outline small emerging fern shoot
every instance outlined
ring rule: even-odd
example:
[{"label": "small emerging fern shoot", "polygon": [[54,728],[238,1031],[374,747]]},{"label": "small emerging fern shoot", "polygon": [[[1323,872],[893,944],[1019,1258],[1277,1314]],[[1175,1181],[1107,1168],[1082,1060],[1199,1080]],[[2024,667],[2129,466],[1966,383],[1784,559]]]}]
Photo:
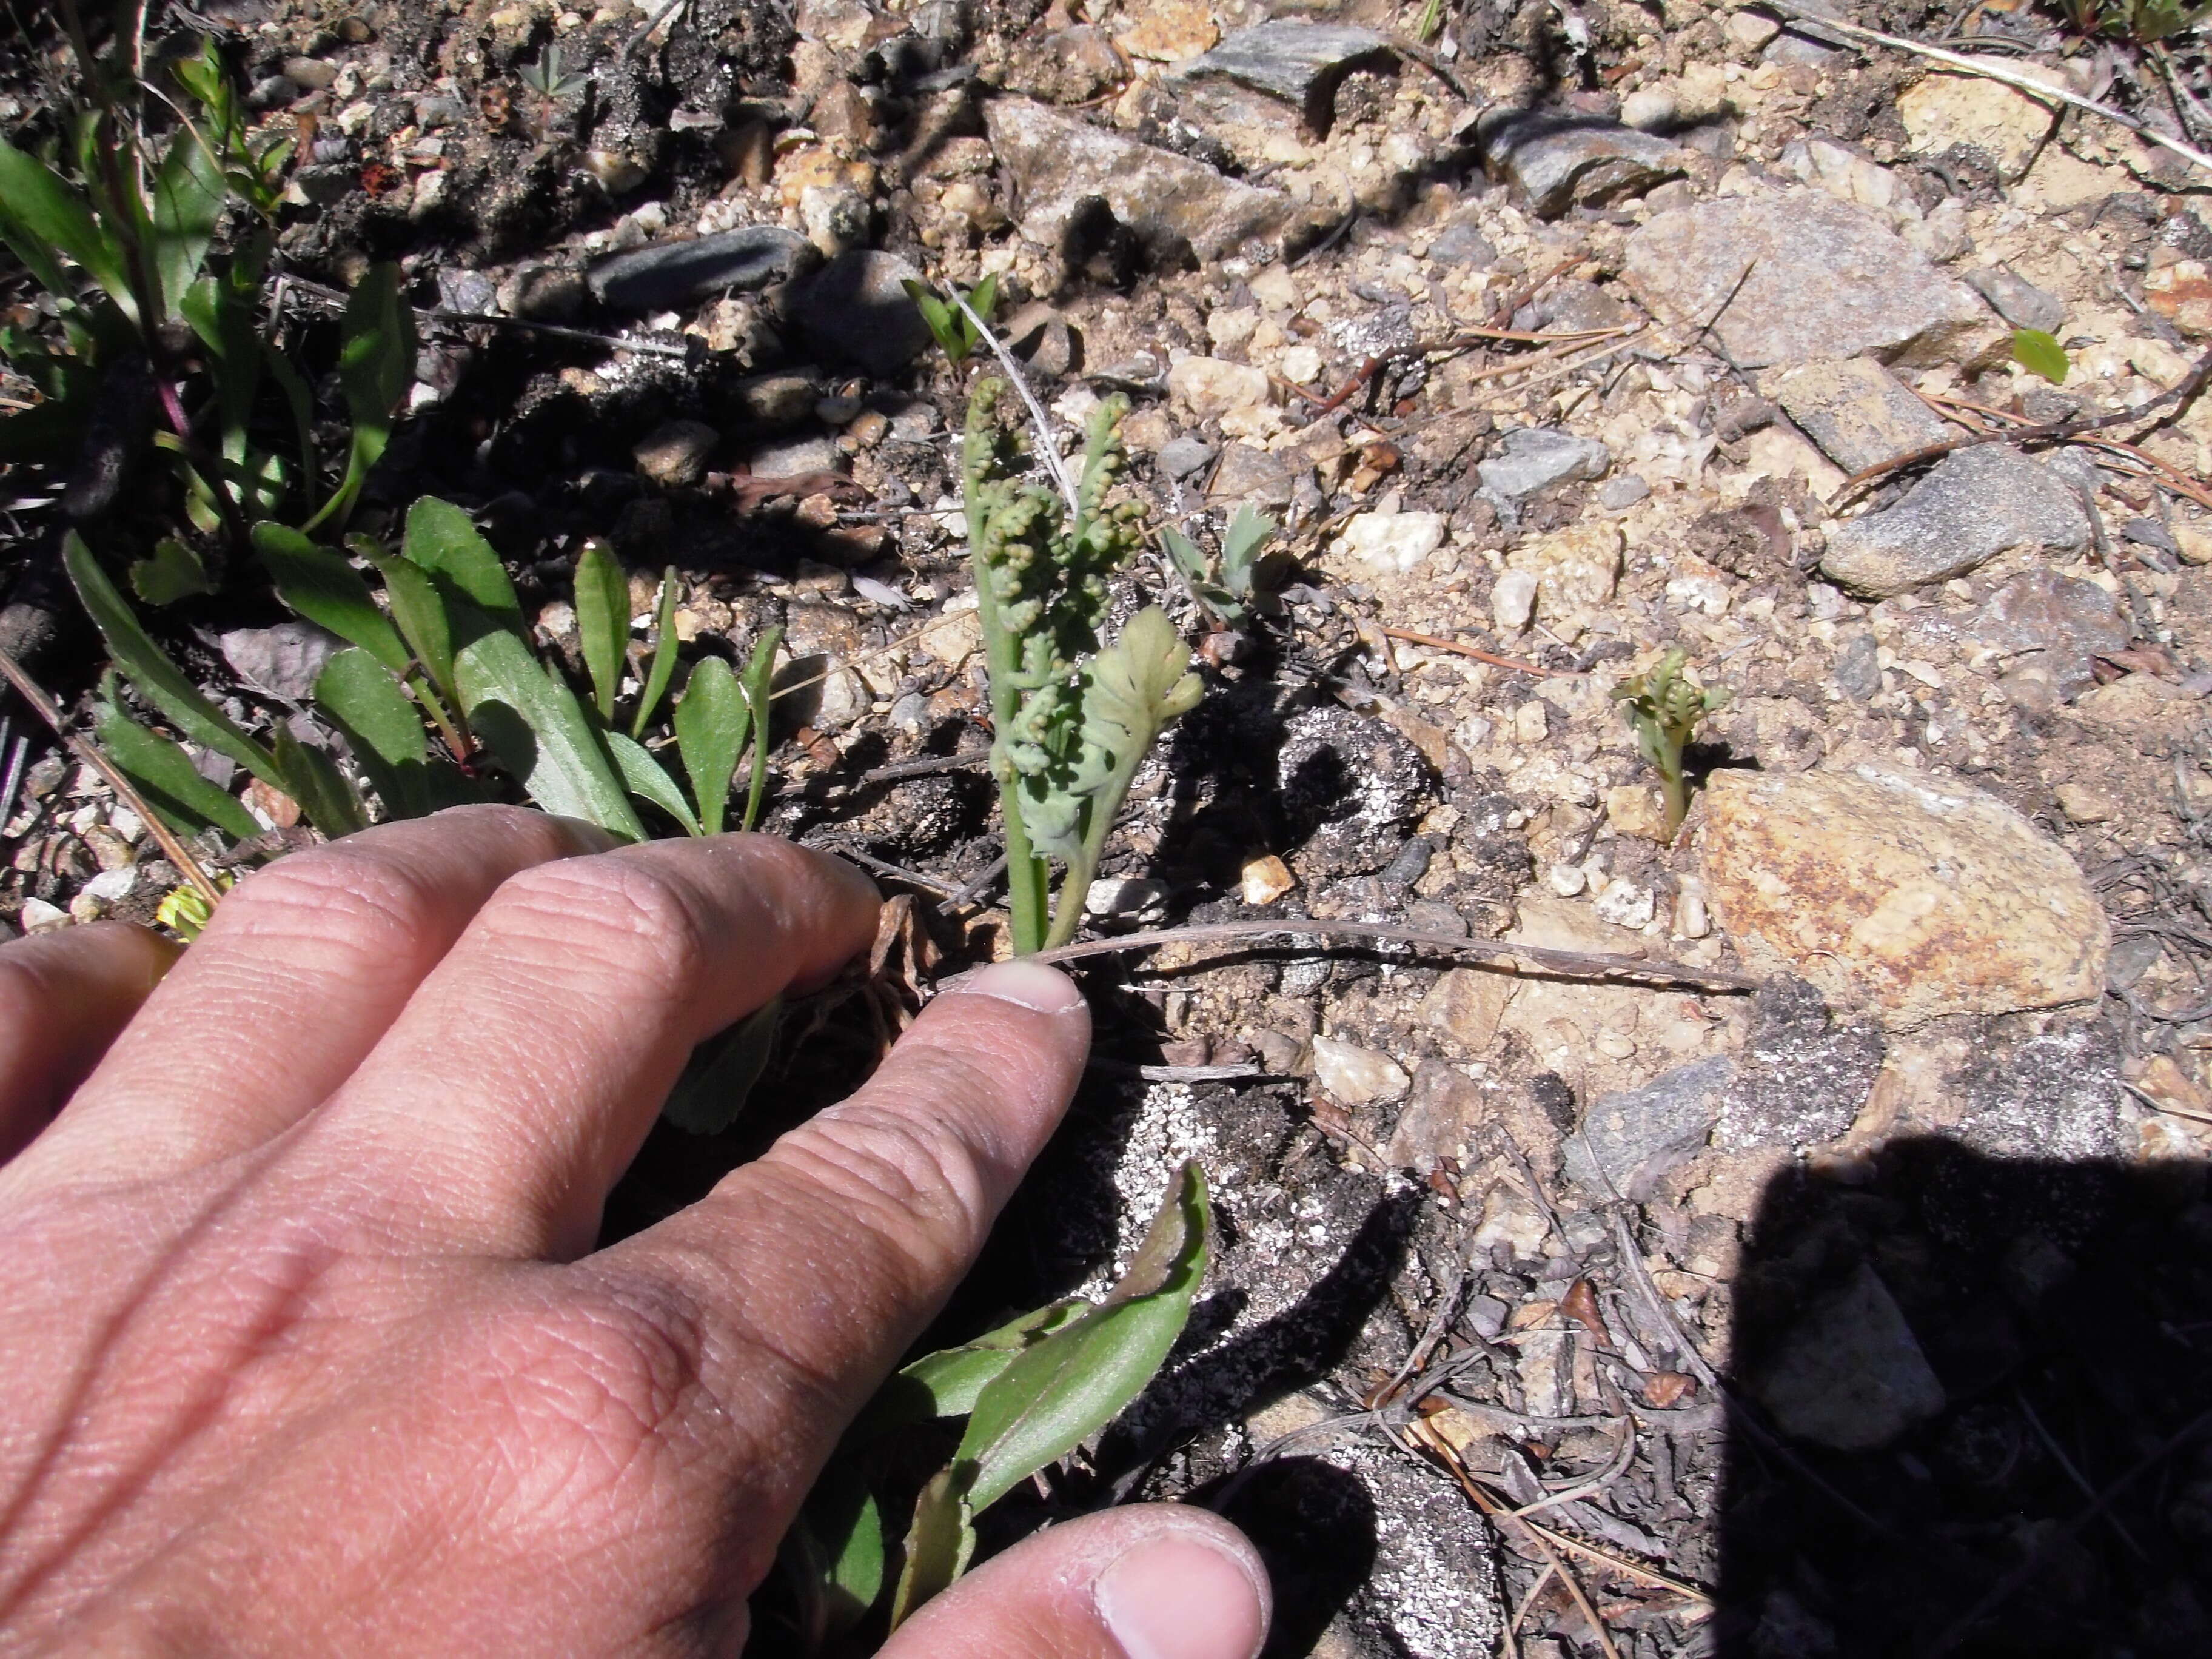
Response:
[{"label": "small emerging fern shoot", "polygon": [[1724,688],[1703,688],[1683,675],[1688,659],[1686,650],[1670,647],[1648,673],[1623,679],[1613,689],[1612,696],[1623,702],[1642,757],[1658,773],[1664,799],[1666,837],[1671,842],[1687,813],[1687,786],[1682,768],[1682,752],[1705,715],[1725,705],[1730,695]]}]

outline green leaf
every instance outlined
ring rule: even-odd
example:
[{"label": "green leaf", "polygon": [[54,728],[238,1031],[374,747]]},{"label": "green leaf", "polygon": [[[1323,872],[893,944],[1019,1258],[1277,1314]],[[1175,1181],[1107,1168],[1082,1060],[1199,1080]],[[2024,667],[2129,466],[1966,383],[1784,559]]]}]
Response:
[{"label": "green leaf", "polygon": [[640,738],[665,693],[678,660],[678,645],[675,625],[678,580],[676,568],[672,565],[665,571],[656,608],[653,650],[648,673],[630,728],[632,737]]},{"label": "green leaf", "polygon": [[746,740],[751,721],[742,690],[728,664],[716,656],[700,660],[675,706],[673,721],[679,750],[690,783],[702,832],[710,835],[720,832],[736,766]]},{"label": "green leaf", "polygon": [[210,702],[149,636],[75,530],[64,538],[64,563],[81,599],[99,629],[115,663],[163,716],[189,739],[225,756],[279,789],[286,785],[273,753],[249,737]]},{"label": "green leaf", "polygon": [[287,358],[270,343],[263,343],[263,364],[283,393],[293,420],[303,499],[311,504],[318,486],[318,458],[313,434],[313,400],[306,382]]},{"label": "green leaf", "polygon": [[94,733],[101,750],[136,784],[149,805],[180,833],[190,835],[210,824],[237,841],[245,841],[260,833],[261,826],[240,801],[199,774],[188,754],[173,741],[133,721],[108,701],[97,705]]},{"label": "green leaf", "polygon": [[274,582],[280,600],[301,616],[369,653],[394,674],[404,674],[412,655],[393,623],[377,605],[366,581],[343,556],[282,525],[266,520],[252,526],[252,546]]},{"label": "green leaf", "polygon": [[1160,539],[1176,571],[1194,587],[1208,582],[1211,574],[1203,551],[1180,528],[1163,524],[1158,530]]},{"label": "green leaf", "polygon": [[770,1060],[784,1006],[780,996],[721,1034],[697,1048],[662,1109],[662,1116],[674,1127],[702,1136],[722,1133],[736,1121]]},{"label": "green leaf", "polygon": [[946,1468],[926,1484],[917,1498],[913,1521],[905,1539],[905,1562],[897,1584],[890,1615],[890,1626],[894,1631],[927,1601],[956,1581],[967,1570],[977,1542],[971,1519],[975,1511],[960,1491],[954,1468]]},{"label": "green leaf", "polygon": [[301,744],[281,720],[274,729],[274,757],[283,780],[279,785],[299,805],[310,823],[332,839],[368,827],[368,813],[357,791],[327,754]]},{"label": "green leaf", "polygon": [[428,573],[407,559],[371,553],[368,557],[383,579],[392,619],[416,661],[421,663],[439,697],[457,704],[459,697],[455,684],[452,623],[446,601]]},{"label": "green leaf", "polygon": [[1253,598],[1258,555],[1279,528],[1275,522],[1247,501],[1240,506],[1224,535],[1221,571],[1223,584],[1232,596],[1248,601]]},{"label": "green leaf", "polygon": [[964,1414],[972,1410],[981,1392],[1024,1349],[1090,1311],[1091,1304],[1080,1298],[1067,1298],[1028,1312],[969,1342],[929,1353],[903,1367],[879,1389],[849,1432],[850,1442],[856,1444],[914,1423]]},{"label": "green leaf", "polygon": [[684,827],[687,834],[696,836],[702,833],[701,825],[680,789],[658,760],[639,743],[622,732],[606,733],[607,745],[623,782],[631,793],[662,809]]},{"label": "green leaf", "polygon": [[1127,1271],[1101,1305],[1026,1349],[981,1390],[951,1467],[969,1471],[962,1490],[972,1510],[977,1512],[1105,1427],[1152,1381],[1181,1334],[1207,1263],[1208,1202],[1204,1177],[1194,1162],[1182,1166]]},{"label": "green leaf", "polygon": [[185,598],[210,594],[217,591],[198,555],[179,540],[168,537],[157,543],[153,554],[131,564],[128,574],[134,592],[145,603],[162,607]]},{"label": "green leaf", "polygon": [[642,841],[646,835],[598,735],[568,685],[539,663],[519,634],[472,607],[454,605],[450,612],[461,643],[454,653],[453,669],[459,704],[471,726],[541,809],[556,814],[583,818],[629,842]]},{"label": "green leaf", "polygon": [[985,276],[965,296],[969,306],[987,324],[992,319],[997,301],[998,286],[998,273],[993,272]]},{"label": "green leaf", "polygon": [[152,228],[154,260],[166,315],[175,313],[186,292],[198,276],[222,216],[227,192],[219,162],[209,144],[189,125],[181,127],[173,137],[153,180]]},{"label": "green leaf", "polygon": [[757,642],[741,684],[753,736],[751,774],[741,828],[750,832],[757,824],[767,782],[767,761],[772,731],[772,685],[776,653],[783,635],[783,629],[780,625],[767,629]]},{"label": "green leaf", "polygon": [[350,295],[343,325],[339,372],[351,422],[351,442],[345,476],[338,489],[304,527],[311,530],[328,519],[343,525],[369,474],[388,446],[393,414],[411,385],[416,345],[412,309],[401,300],[399,267],[386,263],[374,267]]},{"label": "green leaf", "polygon": [[2014,331],[2011,355],[2021,366],[2055,385],[2063,385],[2069,371],[2070,365],[2064,349],[2052,335],[2038,330],[2021,328]]},{"label": "green leaf", "polygon": [[43,286],[59,297],[70,298],[75,292],[55,257],[58,253],[76,262],[136,321],[136,306],[125,277],[122,253],[97,225],[86,198],[43,162],[12,145],[0,142],[0,236]]},{"label": "green leaf", "polygon": [[574,581],[574,596],[582,651],[601,719],[612,721],[629,635],[629,588],[621,564],[603,542],[594,538],[586,541],[576,562]]},{"label": "green leaf", "polygon": [[368,651],[356,647],[334,655],[316,678],[313,696],[320,711],[343,736],[391,818],[417,817],[432,811],[427,767],[427,747],[420,711],[406,696],[392,671]]},{"label": "green leaf", "polygon": [[799,1604],[802,1645],[810,1655],[858,1625],[878,1601],[884,1581],[885,1548],[880,1512],[865,1480],[848,1464],[834,1461],[823,1469],[781,1547],[778,1556]]},{"label": "green leaf", "polygon": [[463,509],[434,497],[425,496],[416,501],[407,517],[403,550],[405,558],[433,576],[451,598],[459,598],[520,636],[523,629],[520,603],[500,558]]}]

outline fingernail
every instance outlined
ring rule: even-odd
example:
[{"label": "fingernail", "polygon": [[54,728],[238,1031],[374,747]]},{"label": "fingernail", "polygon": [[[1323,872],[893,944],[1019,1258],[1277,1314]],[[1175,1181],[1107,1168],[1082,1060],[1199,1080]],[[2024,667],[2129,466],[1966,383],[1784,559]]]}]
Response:
[{"label": "fingernail", "polygon": [[1097,1579],[1093,1598],[1100,1617],[1128,1659],[1254,1659],[1265,1636],[1264,1616],[1255,1586],[1242,1564],[1197,1537],[1187,1534],[1156,1538],[1139,1545],[1114,1561]]},{"label": "fingernail", "polygon": [[963,980],[952,994],[981,995],[1020,1006],[1042,1014],[1058,1016],[1070,1012],[1083,1004],[1081,992],[1067,976],[1047,965],[1018,959],[994,965]]}]

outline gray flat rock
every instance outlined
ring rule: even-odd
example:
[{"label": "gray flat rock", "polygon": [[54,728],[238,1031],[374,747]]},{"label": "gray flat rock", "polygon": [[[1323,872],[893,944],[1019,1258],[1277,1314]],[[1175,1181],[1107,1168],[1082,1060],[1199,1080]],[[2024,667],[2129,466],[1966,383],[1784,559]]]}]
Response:
[{"label": "gray flat rock", "polygon": [[1816,1302],[1782,1340],[1775,1354],[1752,1380],[1752,1390],[1784,1432],[1797,1439],[1844,1451],[1869,1450],[1887,1445],[1911,1427],[1942,1413],[1947,1402],[1946,1393],[1897,1304],[1875,1270],[1862,1262],[1843,1285]]},{"label": "gray flat rock", "polygon": [[1296,204],[1284,193],[1243,185],[1198,161],[1170,153],[1030,100],[1002,98],[991,100],[985,112],[989,143],[1016,185],[1023,234],[1048,248],[1060,249],[1078,207],[1089,198],[1103,199],[1115,218],[1151,244],[1169,239],[1184,243],[1201,259],[1220,258],[1250,240],[1277,238],[1295,216]]},{"label": "gray flat rock", "polygon": [[2000,267],[1974,270],[1964,278],[2004,320],[2016,326],[2055,334],[2063,326],[2067,313],[2064,302],[2006,269]]},{"label": "gray flat rock", "polygon": [[283,701],[298,703],[309,700],[315,679],[330,659],[343,647],[341,641],[310,622],[297,621],[277,623],[267,628],[232,630],[221,635],[218,642],[224,659],[243,683],[256,690]]},{"label": "gray flat rock", "polygon": [[586,277],[592,294],[603,303],[620,311],[638,312],[668,309],[723,291],[756,291],[799,274],[818,256],[804,236],[774,226],[755,226],[686,241],[660,244],[613,257],[592,267]]},{"label": "gray flat rock", "polygon": [[1687,154],[1666,139],[1610,121],[1550,112],[1509,111],[1486,117],[1478,128],[1478,142],[1487,172],[1518,188],[1540,218],[1554,218],[1573,205],[1604,205],[1638,195],[1686,170]]},{"label": "gray flat rock", "polygon": [[2013,579],[1988,598],[1967,620],[1963,632],[1973,641],[2008,653],[2038,654],[2060,700],[2069,702],[2094,684],[2092,658],[2124,649],[2130,630],[2119,614],[2115,599],[2100,586],[2039,567]]},{"label": "gray flat rock", "polygon": [[878,251],[858,250],[838,256],[808,282],[799,299],[795,316],[810,342],[824,353],[856,363],[880,379],[895,374],[931,344],[929,328],[902,285],[907,280],[919,280],[921,273],[906,261]]},{"label": "gray flat rock", "polygon": [[1769,392],[1831,460],[1850,475],[1910,451],[1945,441],[1948,430],[1926,404],[1870,358],[1809,363],[1784,372],[1765,382]]},{"label": "gray flat rock", "polygon": [[1832,526],[1820,568],[1837,584],[1865,596],[1887,597],[1921,585],[1961,576],[2009,548],[2033,546],[2072,551],[2087,544],[2090,528],[2080,501],[2068,484],[2048,469],[2003,445],[1989,444],[1958,451],[1938,464],[1900,503],[1882,511]]},{"label": "gray flat rock", "polygon": [[1818,191],[1797,190],[1769,196],[1719,198],[1656,215],[1628,240],[1625,274],[1647,307],[1676,329],[1706,330],[1738,368],[1753,368],[1870,355],[1886,361],[1938,362],[1972,347],[1992,326],[1981,301],[1868,213]]},{"label": "gray flat rock", "polygon": [[1480,462],[1477,469],[1486,491],[1507,501],[1518,500],[1565,480],[1593,480],[1602,476],[1611,464],[1611,453],[1604,443],[1551,428],[1513,428],[1504,434],[1499,451]]},{"label": "gray flat rock", "polygon": [[1723,1097],[1736,1073],[1732,1060],[1717,1056],[1674,1068],[1642,1089],[1603,1097],[1589,1104],[1577,1131],[1563,1146],[1565,1173],[1590,1194],[1641,1200],[1665,1175],[1689,1162],[1704,1148],[1719,1117]]},{"label": "gray flat rock", "polygon": [[1352,69],[1393,57],[1388,39],[1372,30],[1354,26],[1278,18],[1233,32],[1212,50],[1182,67],[1184,77],[1218,76],[1300,106],[1310,125],[1324,135],[1331,122],[1335,85]]}]

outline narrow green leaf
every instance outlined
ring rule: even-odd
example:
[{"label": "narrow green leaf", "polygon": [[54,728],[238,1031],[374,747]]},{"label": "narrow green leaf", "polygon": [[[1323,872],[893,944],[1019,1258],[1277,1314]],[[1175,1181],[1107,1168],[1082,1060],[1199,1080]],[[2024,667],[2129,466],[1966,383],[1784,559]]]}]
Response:
[{"label": "narrow green leaf", "polygon": [[368,584],[341,554],[316,544],[301,532],[266,520],[253,526],[251,538],[256,552],[272,579],[279,599],[294,611],[369,653],[394,674],[404,674],[412,655],[391,618],[376,605]]},{"label": "narrow green leaf", "polygon": [[428,573],[406,559],[371,553],[368,557],[385,581],[392,618],[416,660],[422,664],[440,698],[458,705],[459,699],[455,684],[452,623],[446,602]]},{"label": "narrow green leaf", "polygon": [[1080,1298],[1066,1298],[1027,1313],[965,1344],[937,1351],[913,1361],[885,1382],[848,1432],[851,1443],[857,1444],[910,1424],[969,1413],[983,1389],[1025,1348],[1090,1311],[1091,1304]]},{"label": "narrow green leaf", "polygon": [[744,695],[734,673],[720,657],[707,657],[696,666],[675,706],[673,721],[679,750],[690,784],[702,833],[712,835],[721,830],[738,759],[744,748],[750,721]]},{"label": "narrow green leaf", "polygon": [[942,1471],[922,1487],[905,1540],[905,1560],[889,1616],[894,1631],[927,1601],[957,1580],[971,1561],[976,1540],[972,1522],[974,1509],[959,1492],[954,1467]]},{"label": "narrow green leaf", "polygon": [[172,740],[135,722],[108,702],[97,705],[94,734],[101,750],[137,785],[147,801],[171,826],[189,836],[208,824],[241,842],[260,833],[261,826],[242,804],[197,771],[187,752]]},{"label": "narrow green leaf", "polygon": [[368,813],[358,793],[327,754],[301,744],[285,723],[279,721],[274,730],[274,757],[282,779],[279,785],[299,805],[310,823],[332,839],[368,827]]},{"label": "narrow green leaf", "polygon": [[263,364],[283,392],[294,424],[302,499],[312,507],[319,484],[317,451],[313,434],[313,400],[306,382],[286,357],[271,344],[263,343]]},{"label": "narrow green leaf", "polygon": [[641,738],[665,692],[678,660],[679,645],[675,626],[678,580],[676,568],[672,565],[665,569],[656,607],[653,651],[645,685],[631,724],[632,738]]},{"label": "narrow green leaf", "polygon": [[1162,524],[1158,532],[1174,569],[1194,587],[1206,581],[1209,575],[1206,561],[1201,550],[1179,527]]},{"label": "narrow green leaf", "polygon": [[1232,596],[1247,601],[1253,598],[1258,556],[1276,531],[1276,523],[1248,501],[1240,506],[1224,535],[1221,571],[1223,585]]},{"label": "narrow green leaf", "polygon": [[357,647],[338,653],[326,664],[313,684],[313,698],[319,710],[344,737],[391,819],[419,817],[432,810],[427,769],[427,748],[421,712],[405,695],[392,672],[368,651]]},{"label": "narrow green leaf", "polygon": [[153,554],[131,564],[128,574],[131,586],[139,599],[150,605],[165,606],[185,598],[210,594],[216,591],[198,554],[175,538],[166,538],[157,543]]},{"label": "narrow green leaf", "polygon": [[496,553],[461,508],[434,497],[426,496],[416,501],[407,516],[403,550],[406,558],[434,578],[450,597],[461,599],[520,635],[524,632],[520,602]]},{"label": "narrow green leaf", "polygon": [[766,630],[757,643],[743,678],[742,687],[753,737],[751,775],[740,828],[750,833],[757,824],[765,793],[768,755],[772,737],[772,686],[776,653],[784,633],[780,625]]},{"label": "narrow green leaf", "polygon": [[2014,331],[2011,354],[2020,365],[2055,385],[2063,385],[2071,368],[2063,347],[2051,334],[2038,330],[2021,328]]},{"label": "narrow green leaf", "polygon": [[622,732],[607,732],[606,743],[623,782],[632,794],[652,803],[673,817],[690,835],[696,836],[702,833],[700,823],[680,789],[658,760],[639,743]]},{"label": "narrow green leaf", "polygon": [[121,252],[100,228],[84,197],[43,162],[12,145],[0,142],[0,236],[38,280],[59,297],[72,297],[75,291],[53,256],[58,252],[77,263],[136,321],[136,307],[125,277]]},{"label": "narrow green leaf", "polygon": [[304,528],[312,529],[327,519],[343,524],[368,475],[388,447],[393,414],[410,386],[416,346],[412,310],[400,297],[400,272],[395,264],[375,265],[350,295],[343,325],[339,372],[351,422],[352,438],[345,475],[339,487]]},{"label": "narrow green leaf", "polygon": [[1207,1262],[1208,1205],[1204,1178],[1195,1164],[1186,1164],[1165,1199],[1127,1273],[1100,1306],[1024,1351],[981,1391],[952,1466],[971,1472],[963,1492],[973,1511],[981,1511],[1034,1473],[1071,1451],[1109,1424],[1151,1382],[1182,1332]]},{"label": "narrow green leaf", "polygon": [[770,1060],[784,1006],[781,996],[696,1049],[662,1109],[662,1116],[673,1126],[693,1133],[709,1135],[723,1133],[736,1121]]},{"label": "narrow green leaf", "polygon": [[100,630],[115,663],[169,722],[190,739],[232,759],[276,787],[285,787],[272,752],[249,737],[213,705],[150,638],[75,531],[64,538],[64,565],[81,599]]},{"label": "narrow green leaf", "polygon": [[173,137],[154,179],[151,222],[154,258],[166,314],[174,314],[185,293],[198,276],[222,216],[227,191],[217,157],[204,139],[188,125],[179,129]]},{"label": "narrow green leaf", "polygon": [[604,543],[593,538],[584,543],[574,569],[574,599],[583,654],[601,719],[612,722],[629,635],[629,583],[618,560]]},{"label": "narrow green leaf", "polygon": [[455,605],[450,611],[460,642],[453,655],[454,677],[461,709],[472,728],[544,811],[592,822],[627,842],[645,840],[645,831],[593,727],[568,684],[540,664],[518,633],[471,607]]},{"label": "narrow green leaf", "polygon": [[998,284],[998,272],[988,273],[966,295],[969,306],[987,324],[992,319],[997,301]]},{"label": "narrow green leaf", "polygon": [[866,1616],[881,1594],[884,1580],[885,1549],[880,1511],[865,1480],[848,1464],[833,1461],[817,1479],[780,1549],[779,1559],[799,1605],[802,1645],[807,1654],[817,1653],[826,1643],[854,1628]]}]

